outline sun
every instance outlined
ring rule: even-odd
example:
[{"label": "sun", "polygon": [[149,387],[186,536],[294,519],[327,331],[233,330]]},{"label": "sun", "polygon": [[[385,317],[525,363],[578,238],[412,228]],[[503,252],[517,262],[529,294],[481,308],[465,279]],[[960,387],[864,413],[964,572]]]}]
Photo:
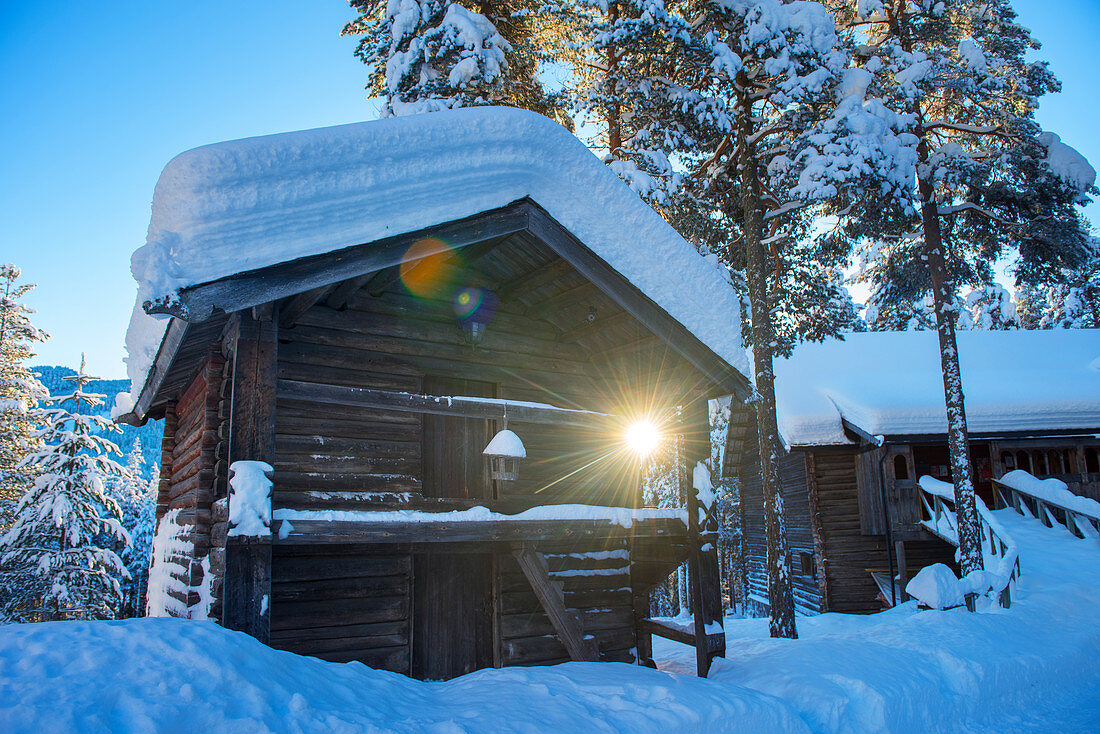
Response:
[{"label": "sun", "polygon": [[661,440],[660,432],[653,423],[644,420],[633,423],[626,431],[626,443],[640,458],[647,458],[657,447]]}]

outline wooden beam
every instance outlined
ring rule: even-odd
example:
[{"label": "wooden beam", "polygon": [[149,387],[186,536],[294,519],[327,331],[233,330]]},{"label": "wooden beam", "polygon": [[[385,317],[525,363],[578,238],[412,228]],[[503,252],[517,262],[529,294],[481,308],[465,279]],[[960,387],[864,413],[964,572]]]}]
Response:
[{"label": "wooden beam", "polygon": [[147,313],[165,313],[190,321],[205,321],[218,309],[230,313],[313,289],[377,271],[401,263],[411,245],[422,240],[437,240],[439,252],[465,247],[526,229],[531,203],[520,201],[495,210],[409,233],[240,273],[182,289],[176,301],[145,302],[143,306]]},{"label": "wooden beam", "polygon": [[559,258],[540,266],[524,275],[517,278],[505,284],[500,288],[499,295],[501,302],[507,301],[526,292],[534,291],[547,285],[568,273],[574,270],[568,261]]},{"label": "wooden beam", "polygon": [[152,402],[169,371],[176,355],[189,329],[187,322],[177,318],[171,318],[151,368],[134,407],[131,412],[120,417],[118,421],[125,424],[139,426],[145,423],[147,414]]},{"label": "wooden beam", "polygon": [[[706,523],[712,519],[709,515],[701,521],[702,508],[692,480],[692,464],[686,461],[681,463],[678,471],[681,495],[686,498],[690,552],[688,560],[690,587],[690,606],[693,617],[694,643],[696,648],[697,676],[707,677],[713,657],[725,655],[724,631],[716,649],[712,651],[706,628],[715,624],[721,627],[723,623],[720,581],[717,554],[718,528],[708,528]],[[686,452],[682,449],[678,452],[682,457]]]},{"label": "wooden beam", "polygon": [[486,553],[486,543],[566,543],[651,538],[670,543],[683,541],[686,535],[685,525],[681,520],[672,518],[654,518],[635,521],[631,529],[605,520],[505,520],[467,521],[441,519],[437,521],[319,520],[291,518],[289,531],[278,519],[273,524],[276,544],[311,545],[440,543],[457,544],[448,549],[457,552]]},{"label": "wooden beam", "polygon": [[822,524],[820,498],[819,500],[815,455],[812,451],[807,451],[804,455],[808,494],[809,516],[814,547],[815,564],[819,598],[819,612],[824,613],[829,611],[828,577],[829,573],[824,529]]},{"label": "wooden beam", "polygon": [[577,271],[634,316],[648,329],[672,347],[710,379],[744,401],[751,397],[752,391],[747,378],[718,356],[654,302],[642,293],[621,274],[587,248],[543,209],[533,202],[529,206],[529,230],[562,258],[569,261]]},{"label": "wooden beam", "polygon": [[338,310],[344,310],[350,300],[374,275],[374,273],[368,273],[346,280],[336,286],[325,302],[329,307]]},{"label": "wooden beam", "polygon": [[586,281],[529,306],[526,310],[526,316],[538,320],[547,320],[562,308],[570,306],[579,301],[583,301],[594,296],[602,296],[600,289],[592,283]]},{"label": "wooden beam", "polygon": [[[647,635],[655,635],[694,647],[696,646],[695,632],[686,630],[676,625],[657,619],[647,618],[640,620],[639,626]],[[710,653],[717,653],[720,649],[724,655],[725,645],[724,634],[717,633],[707,635],[705,649]]]},{"label": "wooden beam", "polygon": [[392,391],[312,383],[292,380],[279,380],[277,388],[279,398],[303,400],[315,403],[362,407],[413,413],[502,420],[506,412],[509,419],[517,423],[531,423],[604,429],[617,427],[622,420],[615,416],[596,412],[534,405],[528,403],[457,396],[434,396]]},{"label": "wooden beam", "polygon": [[[234,349],[230,418],[229,463],[244,460],[261,461],[275,465],[275,418],[278,334],[278,314],[273,312],[267,321],[257,321],[249,309],[234,314],[230,335]],[[271,537],[267,536],[229,536],[226,541],[222,624],[227,628],[242,631],[267,644],[270,637],[271,575]],[[229,508],[232,513],[233,495]]]},{"label": "wooden beam", "polygon": [[293,327],[300,316],[326,296],[334,287],[333,285],[323,285],[292,297],[289,302],[280,308],[279,326],[284,329]]},{"label": "wooden beam", "polygon": [[[599,333],[614,326],[634,320],[633,316],[625,311],[618,311],[606,316],[601,316],[598,312],[592,321],[587,321],[559,335],[558,341],[571,343],[590,335]],[[608,350],[608,353],[618,353],[619,349]]]},{"label": "wooden beam", "polygon": [[529,547],[524,547],[513,550],[513,555],[520,565],[543,609],[572,660],[581,661],[595,661],[599,659],[598,649],[593,640],[584,638],[581,626],[576,617],[565,608],[563,591],[550,577],[545,556]]}]

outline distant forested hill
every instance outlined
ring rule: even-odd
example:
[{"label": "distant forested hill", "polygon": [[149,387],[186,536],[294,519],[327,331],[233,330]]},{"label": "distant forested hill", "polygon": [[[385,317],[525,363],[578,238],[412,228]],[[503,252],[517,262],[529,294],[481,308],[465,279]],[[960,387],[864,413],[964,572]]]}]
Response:
[{"label": "distant forested hill", "polygon": [[[155,466],[159,463],[163,426],[163,422],[150,420],[145,426],[139,427],[120,425],[123,434],[113,433],[108,436],[121,448],[123,464],[136,442],[140,440],[144,462],[143,470],[145,478],[150,478]],[[73,390],[73,383],[66,378],[76,374],[75,370],[62,366],[36,366],[31,369],[39,375],[39,379],[52,395],[68,394]],[[126,379],[115,380],[96,380],[89,383],[86,391],[106,395],[104,403],[94,411],[109,418],[116,394],[120,392],[130,392],[130,381]],[[82,412],[89,412],[86,406],[82,406]]]}]

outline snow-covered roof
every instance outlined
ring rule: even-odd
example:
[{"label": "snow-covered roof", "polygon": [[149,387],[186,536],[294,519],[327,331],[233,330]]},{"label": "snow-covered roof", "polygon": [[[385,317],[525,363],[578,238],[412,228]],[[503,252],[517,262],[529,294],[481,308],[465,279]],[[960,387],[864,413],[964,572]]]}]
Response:
[{"label": "snow-covered roof", "polygon": [[[781,434],[788,445],[836,445],[850,443],[843,430],[842,419],[869,435],[946,434],[946,422],[938,343],[935,331],[854,333],[842,340],[800,344],[790,359],[775,361],[778,421]],[[1045,330],[1041,331],[967,331],[957,333],[968,426],[974,435],[1024,431],[1100,430],[1100,330]]]},{"label": "snow-covered roof", "polygon": [[200,147],[177,156],[165,168],[155,189],[147,243],[135,252],[130,265],[140,288],[127,336],[128,372],[138,396],[164,332],[164,321],[155,321],[141,310],[142,302],[173,299],[180,289],[239,273],[414,231],[492,210],[526,197],[532,199],[588,247],[740,373],[749,375],[747,357],[741,345],[738,300],[716,258],[703,258],[573,135],[544,116],[518,109],[481,107],[455,110],[245,139]]}]

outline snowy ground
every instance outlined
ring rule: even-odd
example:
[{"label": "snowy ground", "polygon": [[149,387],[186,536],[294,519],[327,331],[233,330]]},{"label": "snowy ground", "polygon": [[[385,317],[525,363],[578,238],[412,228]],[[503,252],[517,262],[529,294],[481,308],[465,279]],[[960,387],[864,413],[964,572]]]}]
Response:
[{"label": "snowy ground", "polygon": [[800,620],[800,641],[768,640],[764,620],[730,620],[727,658],[718,661],[709,681],[677,673],[694,669],[693,650],[674,643],[658,642],[663,672],[622,664],[571,663],[550,668],[484,670],[447,683],[423,683],[356,664],[332,664],[273,650],[209,623],[154,618],[116,623],[54,623],[0,628],[0,732],[35,732],[314,731],[475,732],[653,732],[1100,731],[1100,546],[1003,510],[995,514],[1020,545],[1024,579],[1013,609],[972,615],[962,610],[917,612],[912,604],[872,617],[832,615]]}]

